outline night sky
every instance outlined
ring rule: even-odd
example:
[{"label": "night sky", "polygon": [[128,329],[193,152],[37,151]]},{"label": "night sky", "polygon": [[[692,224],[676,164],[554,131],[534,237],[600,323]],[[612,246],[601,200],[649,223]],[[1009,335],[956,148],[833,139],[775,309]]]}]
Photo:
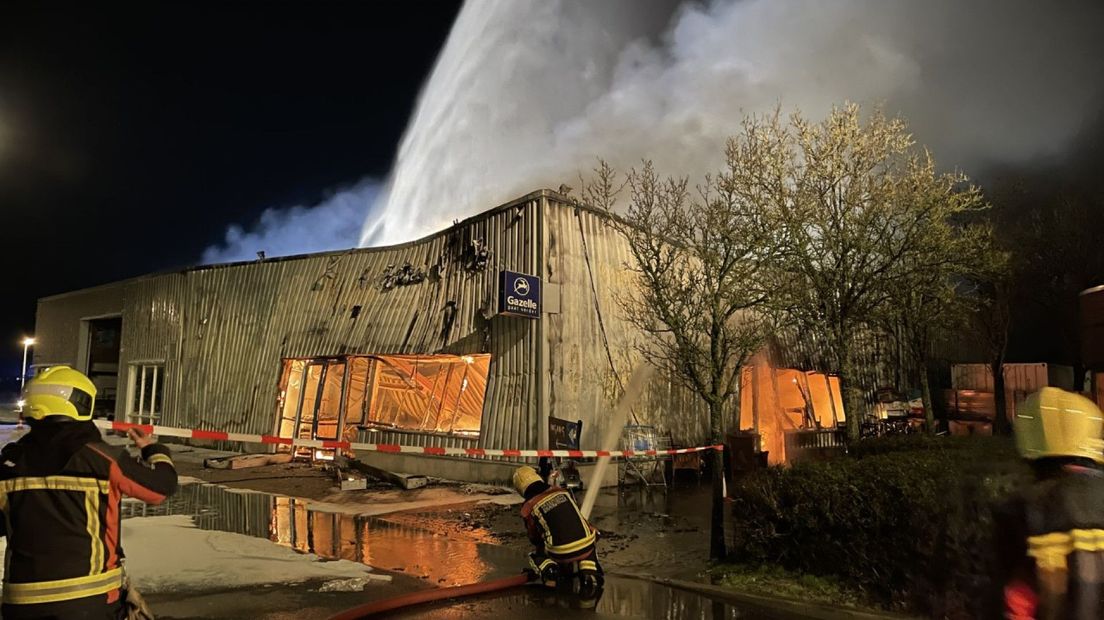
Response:
[{"label": "night sky", "polygon": [[460,2],[321,2],[298,4],[236,2],[60,3],[27,1],[0,3],[0,238],[6,273],[0,316],[0,373],[18,374],[21,335],[33,331],[36,298],[198,261],[204,248],[221,241],[229,224],[251,225],[265,208],[316,203],[326,191],[370,175],[385,176],[417,95],[459,9]]},{"label": "night sky", "polygon": [[[36,298],[146,273],[198,264],[205,249],[224,241],[228,225],[251,229],[265,209],[316,204],[334,190],[368,178],[385,179],[421,88],[459,10],[460,1],[396,2],[183,2],[109,3],[1,2],[0,9],[0,241],[6,276],[0,314],[0,379],[18,374],[22,336],[33,332]],[[1018,306],[1010,361],[1071,361],[1077,348],[1076,292],[1104,280],[1104,245],[1094,237],[1104,215],[1104,108],[1094,98],[1070,143],[1061,151],[996,167],[974,167],[971,172],[1002,211],[997,223],[1014,233],[1060,204],[1077,255],[1059,243],[1032,250],[1047,257],[1024,276],[1040,292]],[[1101,90],[1092,45],[1050,59],[1044,47],[1033,48],[1008,76],[1003,72],[977,93],[982,102],[1012,84],[1034,84],[1041,74],[1077,76],[1060,96],[1071,100]],[[998,116],[1006,122],[973,122],[981,137],[1013,136],[1063,120],[1063,98],[1045,99],[1048,105],[1027,106],[1021,116]],[[956,44],[955,63],[927,63],[923,80],[956,94],[959,74],[946,68],[1008,41],[1004,30],[994,26],[976,48]],[[921,118],[970,113],[951,96],[925,99],[914,94],[905,101],[920,106]],[[574,22],[554,18],[533,21],[548,41],[561,43]],[[1067,38],[1094,32],[1091,21],[1063,19],[1048,48]],[[1012,12],[1002,27],[1032,31],[1035,10]],[[542,89],[558,65],[538,49],[536,65],[550,70],[533,74]],[[989,25],[984,4],[971,4],[975,22],[963,19],[950,4],[952,20]],[[799,70],[774,84],[783,91],[809,86]],[[917,60],[944,49],[938,41],[914,50]],[[608,27],[633,21],[611,9]],[[671,0],[646,5],[670,13]],[[926,26],[936,34],[944,30],[937,19]],[[1059,92],[1040,86],[1023,95]],[[588,136],[601,141],[600,125]],[[853,20],[842,15],[842,33]],[[559,69],[576,71],[565,61]]]}]

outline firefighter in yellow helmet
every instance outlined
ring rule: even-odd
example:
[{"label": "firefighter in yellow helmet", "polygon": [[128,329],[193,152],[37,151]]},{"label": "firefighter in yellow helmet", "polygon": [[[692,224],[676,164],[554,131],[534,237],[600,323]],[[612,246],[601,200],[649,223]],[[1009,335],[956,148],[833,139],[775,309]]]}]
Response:
[{"label": "firefighter in yellow helmet", "polygon": [[1101,411],[1091,400],[1075,393],[1048,387],[1028,397],[1015,411],[1014,430],[1018,452],[1033,468],[1035,480],[997,511],[996,580],[999,602],[993,616],[1017,620],[1031,618],[1104,619],[1104,443],[1102,432],[1104,426]]},{"label": "firefighter in yellow helmet", "polygon": [[547,585],[578,594],[585,607],[597,604],[604,581],[602,569],[598,562],[596,547],[597,533],[583,516],[571,495],[566,490],[548,485],[531,466],[520,466],[512,476],[513,486],[525,500],[521,512],[531,542],[536,550],[529,554],[530,570]]},{"label": "firefighter in yellow helmet", "polygon": [[17,442],[4,447],[0,455],[0,534],[7,537],[0,615],[6,620],[57,618],[121,618],[143,606],[136,592],[126,586],[122,567],[123,551],[120,542],[120,502],[123,494],[157,505],[176,490],[177,476],[169,451],[135,428],[127,433],[141,451],[140,460],[130,456],[124,447],[107,445],[91,420],[97,389],[84,374],[64,365],[48,368],[28,383],[23,396],[31,430]]}]

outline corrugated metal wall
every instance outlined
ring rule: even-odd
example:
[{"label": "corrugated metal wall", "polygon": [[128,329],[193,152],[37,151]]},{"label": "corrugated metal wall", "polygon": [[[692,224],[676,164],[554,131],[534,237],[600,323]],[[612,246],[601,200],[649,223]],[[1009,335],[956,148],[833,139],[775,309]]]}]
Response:
[{"label": "corrugated metal wall", "polygon": [[[126,393],[126,364],[141,361],[165,361],[167,378],[162,424],[252,433],[273,433],[281,358],[362,353],[492,353],[492,364],[480,444],[492,448],[535,448],[538,436],[538,372],[537,321],[492,316],[497,299],[497,274],[502,268],[533,274],[539,252],[539,194],[534,194],[472,219],[433,237],[399,246],[203,268],[144,278],[40,301],[36,327],[43,343],[35,357],[46,362],[76,362],[81,319],[120,312],[124,319],[119,392]],[[371,433],[371,441],[424,445],[472,445],[473,439],[388,431]],[[407,264],[426,275],[419,283],[383,287],[384,275]],[[482,243],[490,253],[486,266],[471,269],[473,240]],[[124,416],[126,398],[119,398],[117,417]]]},{"label": "corrugated metal wall", "polygon": [[[595,447],[608,422],[608,415],[639,358],[633,340],[642,336],[621,317],[616,295],[634,284],[624,265],[631,258],[625,243],[602,215],[565,204],[548,192],[538,192],[464,222],[440,234],[405,245],[209,267],[143,278],[40,301],[37,330],[42,342],[35,358],[50,362],[75,361],[81,319],[106,314],[123,314],[119,391],[126,395],[128,363],[165,362],[166,374],[162,424],[249,433],[274,433],[281,358],[352,354],[449,353],[491,353],[492,362],[479,445],[492,448],[537,448],[546,434],[545,415],[584,420],[584,446]],[[658,373],[637,410],[640,421],[671,430],[677,442],[695,445],[707,436],[706,414],[699,398]],[[539,275],[545,280],[545,315],[542,321],[492,316],[496,310],[498,275],[504,269]],[[366,441],[439,446],[472,445],[474,439],[392,431],[364,432]],[[407,264],[426,275],[421,282],[384,288],[384,275]],[[473,266],[477,244],[487,249],[486,265]],[[119,398],[116,416],[124,417],[127,398]]]},{"label": "corrugated metal wall", "polygon": [[[569,420],[583,420],[583,449],[596,449],[610,422],[609,415],[634,369],[642,360],[635,346],[637,339],[646,337],[624,319],[616,298],[635,285],[635,275],[624,267],[632,258],[627,242],[610,226],[606,217],[587,209],[577,209],[549,197],[544,220],[545,254],[540,275],[559,295],[559,313],[544,316],[545,337],[549,351],[546,386],[548,415]],[[701,399],[658,371],[635,410],[638,422],[670,430],[676,443],[697,445],[708,436],[708,417]]]}]

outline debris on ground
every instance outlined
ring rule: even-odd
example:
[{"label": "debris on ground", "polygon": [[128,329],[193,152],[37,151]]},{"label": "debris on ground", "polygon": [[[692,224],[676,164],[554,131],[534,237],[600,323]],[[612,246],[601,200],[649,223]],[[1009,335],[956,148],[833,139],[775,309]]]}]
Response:
[{"label": "debris on ground", "polygon": [[278,464],[286,464],[292,461],[292,453],[278,453],[274,454],[250,454],[204,459],[204,467],[212,469],[223,469],[236,470]]},{"label": "debris on ground", "polygon": [[389,483],[404,490],[412,490],[426,487],[429,479],[424,475],[394,472],[354,459],[339,457],[332,463],[339,476],[339,480],[342,490],[357,489],[363,489],[367,487],[366,482],[362,487],[355,481],[366,476]]},{"label": "debris on ground", "polygon": [[507,487],[484,484],[473,483],[469,484],[465,484],[460,487],[461,491],[468,494],[501,495],[512,494],[515,492]]},{"label": "debris on ground", "polygon": [[375,478],[389,482],[405,490],[411,490],[425,487],[428,483],[428,479],[422,475],[399,472],[393,472],[377,467],[368,464],[361,461],[353,460],[349,462],[350,467]]}]

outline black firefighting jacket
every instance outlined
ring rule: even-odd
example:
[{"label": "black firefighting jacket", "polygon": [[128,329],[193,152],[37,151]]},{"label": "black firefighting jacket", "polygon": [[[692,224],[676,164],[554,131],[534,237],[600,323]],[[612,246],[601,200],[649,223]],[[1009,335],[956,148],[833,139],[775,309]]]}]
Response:
[{"label": "black firefighting jacket", "polygon": [[1039,480],[999,508],[996,513],[997,546],[995,567],[1000,601],[992,616],[1017,620],[1030,618],[1096,620],[1104,616],[1104,473],[1096,468],[1066,465]]},{"label": "black firefighting jacket", "polygon": [[595,550],[596,533],[580,512],[571,495],[565,490],[555,487],[550,487],[528,499],[522,507],[521,516],[525,522],[530,540],[536,547],[538,553],[546,556],[559,563],[564,563],[593,558]]},{"label": "black firefighting jacket", "polygon": [[17,442],[4,448],[0,456],[0,535],[7,535],[7,548],[3,578],[3,616],[22,616],[33,608],[35,616],[77,617],[73,609],[113,605],[120,597],[123,552],[120,537],[120,499],[125,495],[156,505],[177,490],[177,475],[167,447],[153,443],[142,450],[142,462],[129,455],[125,448],[106,445],[93,422],[45,421],[33,424],[31,431]]}]

